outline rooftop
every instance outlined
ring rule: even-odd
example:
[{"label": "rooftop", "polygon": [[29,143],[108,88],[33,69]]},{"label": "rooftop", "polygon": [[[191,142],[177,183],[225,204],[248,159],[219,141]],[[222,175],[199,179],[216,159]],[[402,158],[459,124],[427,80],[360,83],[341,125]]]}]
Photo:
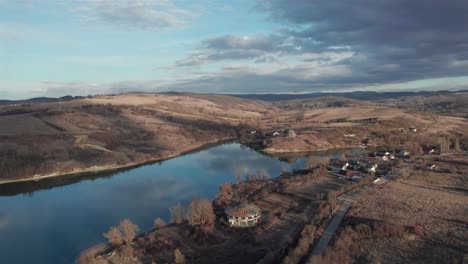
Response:
[{"label": "rooftop", "polygon": [[260,212],[260,210],[257,206],[250,204],[240,204],[242,205],[228,207],[225,209],[225,213],[229,216],[236,217],[244,217],[256,214]]}]

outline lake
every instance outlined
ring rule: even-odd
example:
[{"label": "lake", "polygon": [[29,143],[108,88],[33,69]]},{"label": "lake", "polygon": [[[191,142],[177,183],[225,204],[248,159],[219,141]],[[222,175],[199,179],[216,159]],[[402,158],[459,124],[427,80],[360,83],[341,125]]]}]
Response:
[{"label": "lake", "polygon": [[286,162],[274,157],[267,156],[236,143],[227,143],[161,162],[143,166],[124,171],[105,174],[58,178],[41,181],[16,184],[0,185],[0,263],[48,264],[63,263],[73,263],[81,251],[105,240],[102,235],[110,226],[117,225],[121,219],[128,218],[141,227],[141,231],[151,230],[155,217],[161,217],[169,222],[169,208],[180,202],[184,205],[194,198],[214,199],[218,193],[219,185],[226,182],[235,182],[235,168],[243,168],[244,172],[255,172],[265,168],[271,176],[278,176],[282,169],[295,169],[304,167],[304,158]]}]

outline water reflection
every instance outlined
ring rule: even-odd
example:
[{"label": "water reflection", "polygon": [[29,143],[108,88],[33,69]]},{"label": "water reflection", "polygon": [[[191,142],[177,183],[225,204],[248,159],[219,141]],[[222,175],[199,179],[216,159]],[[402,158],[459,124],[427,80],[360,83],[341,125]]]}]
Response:
[{"label": "water reflection", "polygon": [[3,228],[4,230],[9,224],[10,223],[10,219],[8,215],[4,213],[0,213],[0,232]]},{"label": "water reflection", "polygon": [[304,160],[300,159],[291,164],[281,161],[277,158],[265,156],[248,148],[241,148],[239,144],[230,143],[155,164],[138,167],[130,170],[104,174],[82,175],[71,177],[55,178],[44,181],[13,184],[0,186],[0,231],[0,263],[72,263],[80,251],[104,240],[102,235],[110,226],[118,224],[121,219],[129,218],[144,230],[151,229],[154,217],[161,217],[169,221],[169,208],[179,202],[183,204],[195,197],[213,199],[217,194],[220,183],[235,181],[235,169],[239,167],[252,172],[264,169],[272,176],[278,175],[283,166],[289,166],[293,169],[303,167]]}]

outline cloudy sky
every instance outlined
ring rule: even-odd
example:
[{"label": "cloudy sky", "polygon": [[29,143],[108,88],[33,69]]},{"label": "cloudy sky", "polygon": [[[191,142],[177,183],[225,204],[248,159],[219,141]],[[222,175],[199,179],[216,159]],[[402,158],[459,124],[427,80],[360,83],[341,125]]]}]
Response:
[{"label": "cloudy sky", "polygon": [[353,1],[287,0],[186,1],[181,0],[0,0],[0,99],[15,99],[46,96],[76,95],[133,91],[178,91],[232,93],[298,93],[322,91],[376,90],[383,91],[412,90],[455,90],[468,89],[468,0],[357,0]]}]

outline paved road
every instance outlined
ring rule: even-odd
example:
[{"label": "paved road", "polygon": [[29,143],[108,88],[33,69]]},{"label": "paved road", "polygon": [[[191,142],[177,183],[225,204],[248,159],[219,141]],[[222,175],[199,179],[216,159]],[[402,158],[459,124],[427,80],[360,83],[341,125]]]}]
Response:
[{"label": "paved road", "polygon": [[343,203],[338,211],[337,211],[329,225],[327,227],[325,231],[322,235],[318,243],[314,248],[308,258],[307,263],[312,263],[313,256],[322,255],[327,247],[330,241],[333,237],[342,220],[356,198],[359,197],[360,192],[351,194],[345,196],[340,199]]}]

